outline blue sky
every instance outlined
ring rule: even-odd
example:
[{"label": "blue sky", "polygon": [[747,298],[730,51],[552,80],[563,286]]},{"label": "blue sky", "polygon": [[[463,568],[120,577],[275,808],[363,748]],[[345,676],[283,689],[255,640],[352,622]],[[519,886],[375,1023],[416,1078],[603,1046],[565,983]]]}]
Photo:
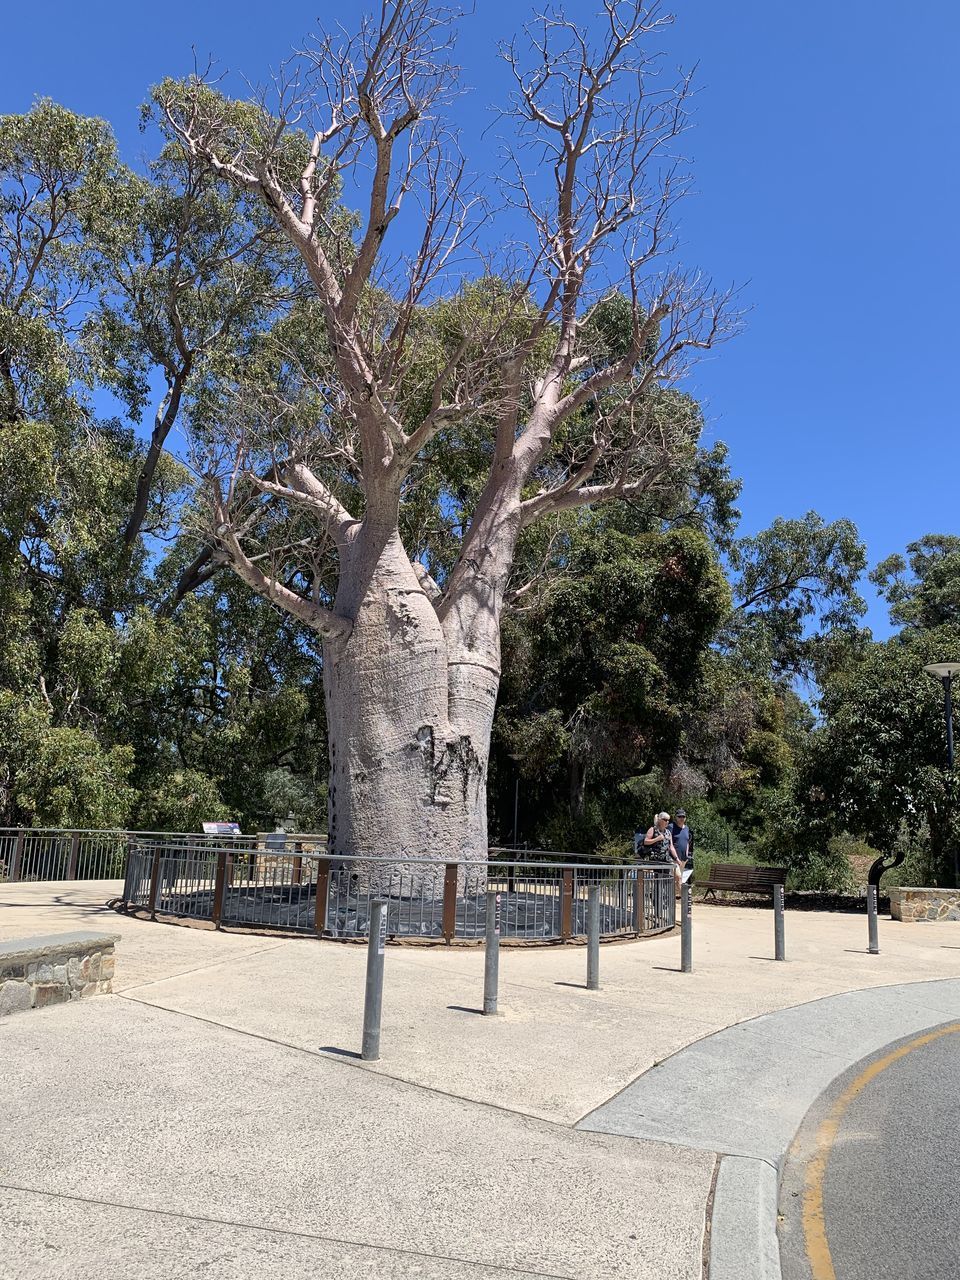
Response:
[{"label": "blue sky", "polygon": [[[857,522],[873,562],[928,532],[958,532],[952,486],[960,457],[953,390],[960,268],[957,139],[960,135],[960,102],[955,63],[960,40],[960,7],[942,0],[906,7],[881,0],[796,5],[749,1],[687,0],[663,47],[673,63],[699,63],[696,127],[686,146],[695,163],[697,195],[682,210],[682,257],[724,282],[741,282],[752,309],[745,334],[700,366],[692,389],[706,401],[711,435],[728,441],[733,469],[743,478],[744,533],[813,508],[829,519],[845,515]],[[211,53],[230,74],[225,87],[242,94],[244,78],[259,82],[319,20],[334,21],[365,5],[313,3],[264,6],[251,0],[170,0],[161,7],[135,5],[126,0],[47,0],[46,4],[7,6],[0,66],[0,113],[24,111],[36,95],[51,95],[72,109],[110,119],[127,162],[136,164],[146,146],[137,128],[137,108],[151,82],[192,69],[194,45],[202,63]],[[529,9],[523,0],[478,0],[458,52],[471,93],[460,105],[465,150],[479,169],[492,158],[495,141],[481,136],[504,78],[495,60],[496,41],[512,33]],[[567,14],[586,17],[596,9],[591,0],[569,0]],[[879,635],[886,631],[884,609],[873,603],[868,619]]]}]

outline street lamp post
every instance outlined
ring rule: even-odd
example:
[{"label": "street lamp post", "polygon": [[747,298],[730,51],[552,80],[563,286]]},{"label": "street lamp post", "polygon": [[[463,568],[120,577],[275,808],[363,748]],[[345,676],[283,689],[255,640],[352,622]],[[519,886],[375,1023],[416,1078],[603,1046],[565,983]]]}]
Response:
[{"label": "street lamp post", "polygon": [[[924,665],[924,670],[933,677],[941,681],[944,693],[948,766],[952,772],[954,765],[954,749],[952,703],[952,681],[954,676],[960,673],[960,662],[941,662]],[[960,866],[958,866],[958,856],[957,843],[951,833],[953,863],[955,887],[960,888]]]}]

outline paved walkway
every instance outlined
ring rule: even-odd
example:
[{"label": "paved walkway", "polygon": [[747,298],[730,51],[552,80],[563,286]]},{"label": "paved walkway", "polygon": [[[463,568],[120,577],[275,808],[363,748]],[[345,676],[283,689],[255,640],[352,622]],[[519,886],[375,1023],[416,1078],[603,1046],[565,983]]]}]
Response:
[{"label": "paved walkway", "polygon": [[[706,1207],[720,1152],[741,1150],[721,1134],[698,1145],[682,1134],[674,1098],[699,1087],[710,1067],[687,1070],[680,1056],[646,1078],[657,1081],[657,1133],[575,1128],[671,1055],[759,1015],[861,989],[960,977],[960,925],[881,924],[881,956],[866,955],[866,919],[825,913],[787,913],[787,964],[772,962],[772,915],[752,908],[696,907],[694,974],[680,975],[677,936],[602,948],[600,993],[586,992],[584,948],[503,949],[499,1018],[480,1017],[483,959],[481,950],[388,949],[381,1062],[358,1062],[365,950],[344,944],[225,934],[117,917],[102,906],[119,885],[0,885],[0,938],[88,927],[118,931],[116,995],[4,1019],[0,1033],[0,1279],[179,1276],[196,1266],[206,1277],[313,1276],[595,1276],[700,1279]],[[749,1023],[738,1032],[741,1047],[760,1053]]]}]

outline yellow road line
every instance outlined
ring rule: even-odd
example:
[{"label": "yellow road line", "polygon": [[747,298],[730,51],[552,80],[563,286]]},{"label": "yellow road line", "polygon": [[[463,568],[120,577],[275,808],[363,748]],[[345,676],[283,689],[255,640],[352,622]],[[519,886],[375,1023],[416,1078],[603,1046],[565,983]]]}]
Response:
[{"label": "yellow road line", "polygon": [[823,1183],[830,1154],[844,1114],[852,1101],[874,1080],[892,1064],[910,1053],[947,1035],[960,1033],[960,1021],[917,1037],[869,1065],[843,1091],[818,1129],[815,1140],[816,1153],[808,1163],[805,1176],[802,1217],[807,1256],[811,1268],[812,1280],[837,1280],[826,1233],[823,1199]]}]

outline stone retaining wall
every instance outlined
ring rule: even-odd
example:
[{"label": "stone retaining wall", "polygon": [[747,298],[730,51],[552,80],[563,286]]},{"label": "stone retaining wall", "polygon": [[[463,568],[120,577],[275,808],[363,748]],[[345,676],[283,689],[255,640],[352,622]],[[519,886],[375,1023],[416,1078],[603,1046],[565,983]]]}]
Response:
[{"label": "stone retaining wall", "polygon": [[0,943],[0,1016],[33,1008],[38,1008],[100,993],[111,993],[115,966],[114,947],[119,935],[78,932],[13,940]]},{"label": "stone retaining wall", "polygon": [[890,905],[892,919],[910,922],[950,920],[960,920],[960,890],[950,889],[907,887],[890,887]]}]

